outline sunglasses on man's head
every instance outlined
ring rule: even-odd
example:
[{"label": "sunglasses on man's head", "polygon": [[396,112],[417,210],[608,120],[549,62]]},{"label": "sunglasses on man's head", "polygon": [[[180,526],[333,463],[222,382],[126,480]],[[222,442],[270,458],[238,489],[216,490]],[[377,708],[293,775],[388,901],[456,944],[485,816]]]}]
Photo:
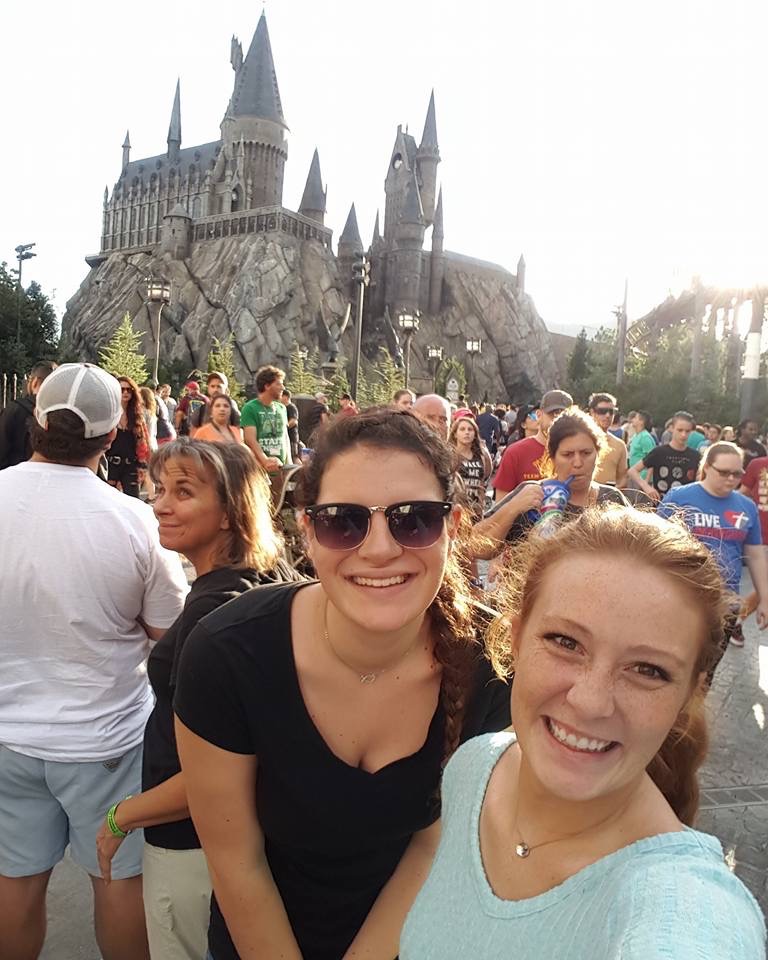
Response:
[{"label": "sunglasses on man's head", "polygon": [[402,547],[413,549],[424,549],[435,544],[443,532],[445,518],[453,508],[451,502],[431,501],[405,501],[385,507],[381,506],[368,507],[363,505],[346,503],[319,504],[306,507],[304,511],[312,522],[316,539],[321,546],[334,550],[349,550],[359,547],[366,539],[370,531],[373,513],[382,512],[386,518],[390,535]]}]

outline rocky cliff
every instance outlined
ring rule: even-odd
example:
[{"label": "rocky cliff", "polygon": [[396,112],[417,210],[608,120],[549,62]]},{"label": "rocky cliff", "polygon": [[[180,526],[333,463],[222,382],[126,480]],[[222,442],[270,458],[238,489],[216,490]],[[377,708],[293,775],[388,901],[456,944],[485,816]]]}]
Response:
[{"label": "rocky cliff", "polygon": [[[317,316],[321,312],[331,330],[342,324],[350,292],[346,277],[341,277],[337,259],[322,243],[279,234],[230,237],[192,243],[189,257],[180,261],[160,252],[114,253],[92,269],[68,304],[61,328],[65,350],[84,359],[96,360],[126,311],[130,312],[136,329],[144,333],[143,346],[148,355],[154,355],[155,339],[145,298],[144,279],[152,274],[165,276],[172,284],[172,304],[162,312],[161,357],[164,361],[177,360],[190,367],[204,367],[214,337],[223,340],[234,332],[237,345],[238,374],[245,383],[262,363],[273,362],[286,366],[294,341],[312,348],[317,344]],[[471,368],[471,393],[477,398],[529,400],[556,382],[557,375],[548,333],[529,296],[517,290],[514,276],[503,270],[447,254],[441,313],[424,317],[410,353],[412,385],[422,391],[431,389],[431,373],[426,358],[426,344],[442,345],[445,355],[466,359],[466,337],[482,339],[482,353]],[[363,338],[366,354],[374,356],[380,342],[373,319],[366,318]],[[351,358],[354,348],[354,328],[350,323],[342,339],[342,354]]]}]

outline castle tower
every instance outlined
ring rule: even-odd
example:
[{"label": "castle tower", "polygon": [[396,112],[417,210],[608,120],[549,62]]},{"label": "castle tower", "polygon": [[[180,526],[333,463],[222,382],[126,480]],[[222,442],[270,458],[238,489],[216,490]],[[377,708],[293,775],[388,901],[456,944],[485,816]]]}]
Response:
[{"label": "castle tower", "polygon": [[323,188],[320,168],[318,151],[315,149],[312,159],[307,179],[298,212],[302,215],[323,224],[325,213],[327,208],[326,204],[327,190]]},{"label": "castle tower", "polygon": [[177,78],[177,82],[173,104],[167,139],[167,157],[171,163],[178,163],[181,144],[180,90],[180,82]]},{"label": "castle tower", "polygon": [[518,293],[522,294],[525,293],[525,277],[526,263],[523,254],[521,253],[517,266],[516,281],[516,286]]},{"label": "castle tower", "polygon": [[443,223],[443,211],[442,190],[441,186],[438,197],[432,229],[432,247],[430,261],[429,304],[429,313],[436,314],[440,311],[442,299],[442,290],[445,271],[445,263],[443,249],[444,236]]},{"label": "castle tower", "polygon": [[363,253],[363,246],[358,225],[356,214],[355,204],[352,203],[346,222],[338,243],[338,258],[341,260],[347,260],[352,261],[359,255]]},{"label": "castle tower", "polygon": [[188,257],[190,252],[190,230],[191,218],[188,212],[181,203],[177,203],[163,219],[160,250],[164,253],[169,253],[174,260],[182,260]]},{"label": "castle tower", "polygon": [[122,146],[123,155],[122,156],[122,169],[125,170],[130,161],[130,153],[131,147],[129,135],[129,130],[126,130],[125,140]]},{"label": "castle tower", "polygon": [[384,240],[389,249],[394,245],[396,227],[400,219],[400,215],[405,199],[408,183],[411,177],[417,148],[413,137],[403,131],[402,125],[398,125],[395,142],[391,155],[385,182]]},{"label": "castle tower", "polygon": [[[284,118],[265,15],[263,11],[248,52],[243,60],[240,42],[233,38],[231,60],[236,75],[233,93],[221,127],[223,144],[223,176],[219,176],[216,190],[220,212],[228,212],[232,209],[249,209],[271,205],[282,205],[284,170],[287,154],[285,133],[288,129]],[[242,194],[233,189],[233,175],[237,146],[242,139],[243,151],[237,158],[241,165]]]},{"label": "castle tower", "polygon": [[434,94],[434,89],[430,97],[422,138],[416,157],[420,178],[420,190],[425,222],[428,226],[432,222],[435,210],[435,202],[437,178],[437,167],[440,161],[440,156],[437,137]]},{"label": "castle tower", "polygon": [[420,295],[422,264],[422,252],[425,229],[424,215],[417,178],[414,170],[407,186],[399,223],[395,229],[396,249],[394,255],[395,268],[394,273],[394,303],[390,304],[396,310],[404,309],[414,311],[420,309]]}]

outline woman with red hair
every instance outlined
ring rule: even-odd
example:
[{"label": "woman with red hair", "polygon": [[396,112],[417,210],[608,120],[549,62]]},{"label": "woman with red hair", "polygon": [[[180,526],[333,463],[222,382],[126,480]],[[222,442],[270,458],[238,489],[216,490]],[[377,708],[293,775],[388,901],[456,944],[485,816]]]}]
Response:
[{"label": "woman with red hair", "polygon": [[117,436],[107,452],[108,470],[108,482],[130,496],[139,497],[140,484],[144,477],[150,454],[149,437],[144,416],[144,405],[137,385],[130,377],[117,377],[121,387],[122,414],[117,427]]}]

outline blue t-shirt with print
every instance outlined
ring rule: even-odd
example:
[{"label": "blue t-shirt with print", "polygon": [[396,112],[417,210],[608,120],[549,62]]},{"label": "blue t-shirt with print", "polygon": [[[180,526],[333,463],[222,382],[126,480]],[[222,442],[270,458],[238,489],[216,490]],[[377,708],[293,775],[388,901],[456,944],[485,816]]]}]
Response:
[{"label": "blue t-shirt with print", "polygon": [[731,590],[738,593],[741,577],[741,564],[744,545],[760,545],[762,541],[757,508],[751,499],[735,491],[724,497],[717,497],[707,492],[700,481],[674,488],[666,494],[657,511],[660,515],[668,517],[679,512],[693,534],[713,552],[719,564],[724,579]]}]

